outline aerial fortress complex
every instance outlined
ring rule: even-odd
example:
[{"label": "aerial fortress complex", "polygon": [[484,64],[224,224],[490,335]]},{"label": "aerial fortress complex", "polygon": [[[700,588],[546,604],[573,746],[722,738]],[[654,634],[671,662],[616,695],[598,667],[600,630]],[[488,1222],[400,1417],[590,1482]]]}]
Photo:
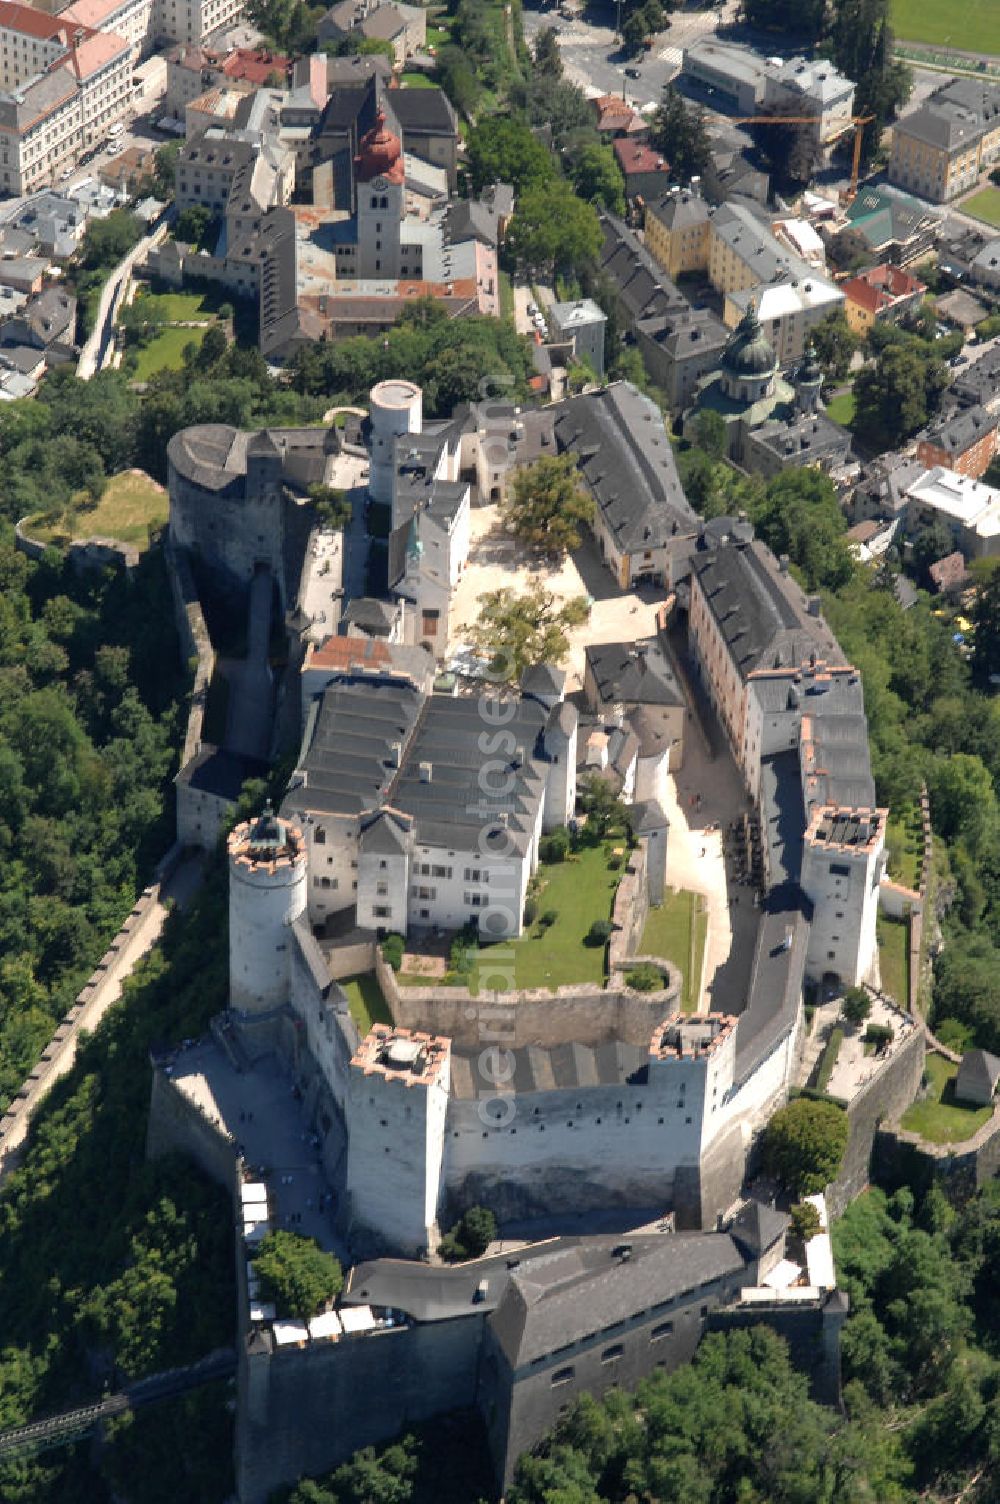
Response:
[{"label": "aerial fortress complex", "polygon": [[[260,1303],[251,1259],[255,1240],[289,1218],[286,1179],[252,1161],[211,1080],[178,1057],[157,1065],[150,1148],[189,1147],[243,1199],[238,1480],[244,1502],[416,1421],[473,1403],[483,1415],[501,1491],[522,1451],[539,1440],[574,1396],[686,1361],[707,1324],[769,1320],[801,1347],[818,1393],[837,1392],[839,1328],[845,1313],[823,1231],[794,1291],[766,1284],[784,1253],[786,1216],[747,1194],[759,1134],[794,1085],[803,1047],[803,986],[877,982],[876,919],[884,881],[886,812],[875,801],[861,686],[818,608],[741,517],[701,522],[686,504],[658,413],[625,382],[533,412],[481,403],[440,424],[424,422],[419,389],[397,380],[373,390],[370,416],[345,428],[242,433],[222,428],[186,430],[171,442],[171,549],[176,581],[251,605],[259,588],[286,628],[289,667],[271,700],[273,743],[299,746],[282,804],[235,826],[229,833],[230,1005],[213,1032],[249,1103],[265,1063],[285,1074],[315,1154],[309,1216],[323,1209],[321,1236],[351,1267],[337,1308],[303,1325]],[[586,645],[581,669],[540,664],[500,687],[461,660],[456,601],[466,570],[476,566],[476,510],[496,504],[516,467],[543,452],[574,454],[594,503],[593,537],[616,594],[651,587],[659,603],[651,636]],[[645,921],[672,883],[676,777],[705,757],[694,716],[712,724],[740,806],[743,972],[723,990],[720,971],[694,979],[694,1011],[682,1010],[682,978],[671,960],[640,954]],[[604,982],[519,990],[507,957],[532,926],[531,892],[551,833],[578,825],[578,783],[597,773],[629,803],[634,845],[622,859]],[[309,487],[342,477],[353,463],[359,503],[385,508],[389,588],[381,599],[352,595],[309,505]],[[213,845],[246,767],[235,751],[197,744],[178,781],[179,819],[190,843]],[[476,928],[479,991],[447,984],[440,971],[403,986],[381,952],[388,934],[424,956]],[[492,1209],[507,1239],[497,1255],[449,1269],[436,1256],[442,1230],[473,1205]],[[362,974],[383,991],[386,1021],[360,1024],[342,980]],[[641,992],[627,979],[640,961],[658,966],[663,985]],[[317,558],[330,561],[318,594]]]}]

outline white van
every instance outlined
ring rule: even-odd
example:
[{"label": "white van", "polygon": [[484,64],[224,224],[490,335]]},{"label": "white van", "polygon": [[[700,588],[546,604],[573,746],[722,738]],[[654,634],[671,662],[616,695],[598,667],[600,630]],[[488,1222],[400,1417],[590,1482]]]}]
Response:
[{"label": "white van", "polygon": [[126,127],[122,121],[117,121],[109,127],[108,135],[110,144],[117,144],[120,138],[125,132]]}]

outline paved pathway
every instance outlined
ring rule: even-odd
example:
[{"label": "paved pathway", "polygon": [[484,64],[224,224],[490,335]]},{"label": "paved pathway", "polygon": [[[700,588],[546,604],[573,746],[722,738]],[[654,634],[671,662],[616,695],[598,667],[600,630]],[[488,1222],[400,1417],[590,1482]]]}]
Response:
[{"label": "paved pathway", "polygon": [[115,350],[114,324],[122,304],[135,265],[146,258],[150,249],[166,237],[169,221],[163,220],[152,233],[144,237],[111,272],[102,290],[93,330],[81,351],[76,374],[80,380],[89,380],[109,363]]}]

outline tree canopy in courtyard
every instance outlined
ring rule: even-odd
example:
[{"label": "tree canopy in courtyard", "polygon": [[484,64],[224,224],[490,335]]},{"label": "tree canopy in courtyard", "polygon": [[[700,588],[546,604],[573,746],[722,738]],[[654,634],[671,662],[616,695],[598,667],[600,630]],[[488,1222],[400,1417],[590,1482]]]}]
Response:
[{"label": "tree canopy in courtyard", "polygon": [[474,647],[489,657],[491,673],[506,682],[516,682],[525,668],[544,663],[559,664],[569,651],[568,631],[586,621],[589,613],[588,601],[582,595],[562,602],[537,582],[520,592],[505,587],[482,596],[478,620],[467,629],[467,636]]},{"label": "tree canopy in courtyard", "polygon": [[556,555],[563,554],[579,547],[583,539],[583,527],[593,521],[594,503],[581,482],[574,457],[566,454],[558,456],[547,455],[516,472],[502,510],[508,526],[521,541],[540,552]]}]

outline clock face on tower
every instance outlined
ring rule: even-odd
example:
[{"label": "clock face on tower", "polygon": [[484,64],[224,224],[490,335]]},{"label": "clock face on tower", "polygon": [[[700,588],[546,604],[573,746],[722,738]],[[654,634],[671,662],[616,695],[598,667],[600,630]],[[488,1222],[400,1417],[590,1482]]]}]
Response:
[{"label": "clock face on tower", "polygon": [[385,177],[380,175],[376,177],[372,180],[371,187],[376,190],[381,190],[385,189],[389,186],[388,181]]}]

